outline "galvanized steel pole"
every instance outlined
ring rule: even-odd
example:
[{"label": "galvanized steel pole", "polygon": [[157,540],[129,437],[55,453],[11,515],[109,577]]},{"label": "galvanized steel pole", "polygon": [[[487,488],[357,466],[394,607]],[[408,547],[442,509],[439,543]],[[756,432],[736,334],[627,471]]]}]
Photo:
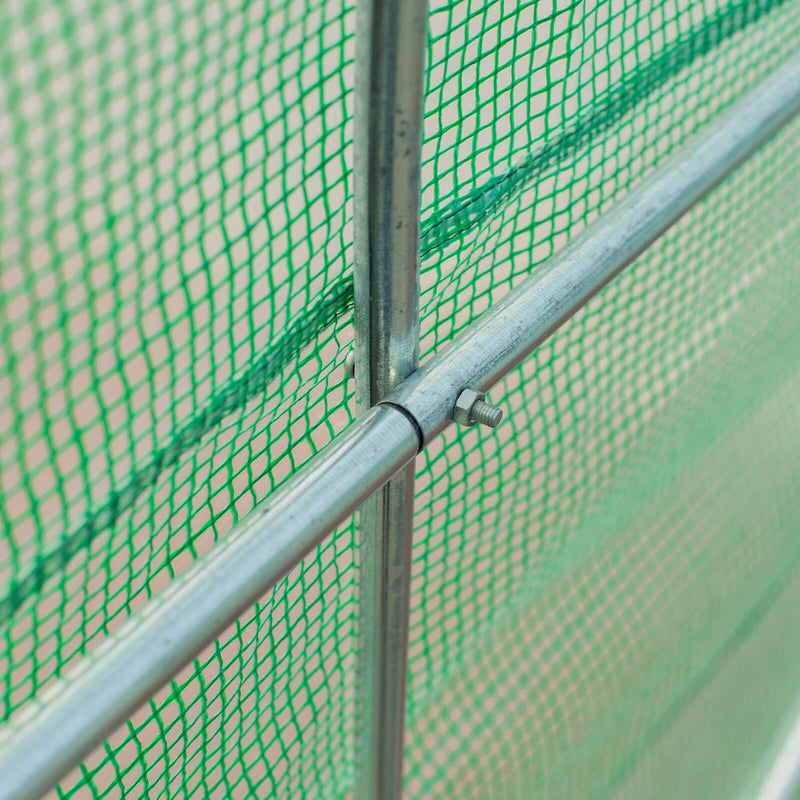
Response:
[{"label": "galvanized steel pole", "polygon": [[[358,411],[362,414],[381,401],[419,366],[419,280],[420,176],[424,67],[427,26],[427,0],[358,0],[357,21],[354,157],[355,177],[354,243],[355,247],[355,377]],[[411,545],[414,491],[414,465],[412,461],[361,507],[359,519],[360,599],[359,727],[356,796],[365,800],[399,800],[401,794]]]}]

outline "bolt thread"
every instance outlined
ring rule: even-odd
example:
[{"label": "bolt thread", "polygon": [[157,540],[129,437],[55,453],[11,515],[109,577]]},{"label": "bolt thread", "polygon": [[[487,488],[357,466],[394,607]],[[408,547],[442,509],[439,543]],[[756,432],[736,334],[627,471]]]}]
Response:
[{"label": "bolt thread", "polygon": [[474,421],[483,425],[494,428],[500,423],[503,413],[501,409],[479,400],[474,404],[470,415]]}]

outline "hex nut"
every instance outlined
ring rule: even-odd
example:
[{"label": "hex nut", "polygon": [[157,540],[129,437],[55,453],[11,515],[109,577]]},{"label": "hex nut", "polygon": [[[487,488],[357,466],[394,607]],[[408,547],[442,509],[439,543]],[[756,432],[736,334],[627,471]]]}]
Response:
[{"label": "hex nut", "polygon": [[485,394],[476,391],[471,389],[464,389],[459,395],[454,408],[453,420],[458,424],[466,426],[471,426],[475,424],[475,420],[472,417],[472,410],[475,403],[485,399]]}]

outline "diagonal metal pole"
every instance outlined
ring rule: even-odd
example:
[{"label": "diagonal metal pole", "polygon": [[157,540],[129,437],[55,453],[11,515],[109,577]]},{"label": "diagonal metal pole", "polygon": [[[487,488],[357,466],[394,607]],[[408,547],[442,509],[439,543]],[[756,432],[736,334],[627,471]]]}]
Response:
[{"label": "diagonal metal pole", "polygon": [[[427,27],[427,0],[358,0],[357,11],[354,159],[355,163],[355,367],[356,399],[360,415],[387,397],[419,364],[419,278],[420,175],[423,99],[423,80]],[[411,545],[414,491],[414,465],[413,460],[361,507],[359,521],[360,540],[359,557],[360,639],[358,761],[356,796],[365,800],[399,800],[401,793]]]}]

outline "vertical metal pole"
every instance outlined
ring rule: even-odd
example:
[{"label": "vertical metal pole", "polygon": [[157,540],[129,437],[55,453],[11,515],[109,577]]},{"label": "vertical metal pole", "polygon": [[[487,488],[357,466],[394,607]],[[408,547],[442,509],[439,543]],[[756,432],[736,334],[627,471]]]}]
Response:
[{"label": "vertical metal pole", "polygon": [[[355,378],[359,414],[384,399],[392,389],[417,368],[419,347],[419,264],[420,174],[424,67],[427,25],[427,0],[357,0],[357,26],[354,156],[355,164]],[[414,488],[413,461],[360,508],[360,657],[357,797],[364,800],[399,800],[402,792],[402,762],[411,543]]]}]

